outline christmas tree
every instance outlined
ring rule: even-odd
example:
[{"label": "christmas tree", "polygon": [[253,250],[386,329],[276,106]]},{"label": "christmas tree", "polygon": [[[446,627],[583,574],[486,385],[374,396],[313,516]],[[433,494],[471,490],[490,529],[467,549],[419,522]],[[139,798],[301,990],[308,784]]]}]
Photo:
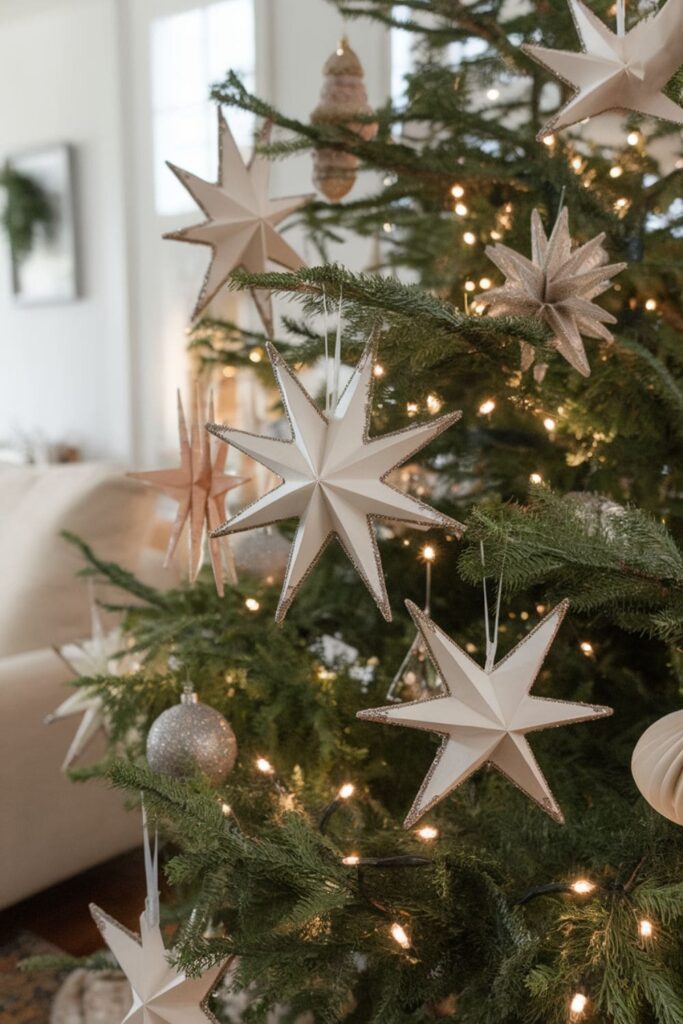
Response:
[{"label": "christmas tree", "polygon": [[[287,465],[262,443],[265,463],[286,481],[277,497],[242,513],[241,528],[273,522],[294,547],[285,593],[274,573],[244,574],[219,597],[209,570],[178,590],[154,591],[81,544],[89,572],[117,584],[128,647],[141,661],[134,673],[77,680],[101,700],[109,737],[109,758],[74,775],[102,774],[133,795],[143,792],[146,813],[160,830],[164,868],[173,896],[175,962],[194,975],[237,956],[229,984],[250,994],[244,1020],[264,1020],[274,1006],[289,1020],[390,1024],[448,1019],[476,1024],[559,1024],[569,1020],[615,1024],[676,1024],[683,1019],[683,803],[681,799],[683,570],[682,180],[680,129],[674,124],[682,83],[681,3],[670,0],[660,12],[679,26],[652,57],[642,36],[640,78],[601,59],[609,89],[587,78],[578,124],[542,134],[578,87],[553,76],[548,50],[581,51],[582,8],[566,1],[438,0],[350,0],[337,4],[349,20],[371,18],[411,35],[414,60],[401,103],[304,124],[248,93],[233,73],[213,90],[216,103],[249,111],[275,126],[259,159],[312,150],[329,167],[375,172],[376,190],[331,204],[318,197],[297,211],[319,253],[318,265],[279,272],[234,270],[229,285],[247,290],[288,295],[302,309],[276,324],[272,364],[265,357],[266,336],[212,318],[195,325],[190,345],[207,379],[217,368],[250,366],[283,387]],[[416,444],[372,470],[368,451],[354,452],[357,494],[349,483],[334,510],[337,537],[318,561],[311,487],[328,486],[324,468],[297,469],[322,427],[285,366],[319,364],[328,348],[328,385],[315,398],[334,426],[351,409],[338,436],[367,446],[403,427],[415,429]],[[212,775],[195,765],[145,756],[151,724],[176,703],[188,679],[202,702],[227,717],[240,749],[234,769]],[[376,240],[377,265],[359,274],[327,260],[329,246],[346,231]],[[367,435],[353,438],[362,406],[338,393],[339,361],[373,377]],[[672,736],[637,766],[638,792],[630,767],[634,748],[647,727],[676,711]],[[609,137],[600,112],[614,105],[615,84],[626,111]],[[593,0],[593,14],[622,40],[610,2]],[[379,534],[380,571],[359,520],[368,514]],[[656,4],[626,10],[629,34]],[[336,361],[323,324],[341,323]],[[430,569],[429,618],[423,614],[425,557]],[[241,443],[228,423],[212,444]],[[385,613],[382,579],[394,619],[385,622],[372,597]],[[504,710],[514,689],[519,701],[516,719]],[[355,716],[383,706],[379,722]],[[394,498],[370,488],[380,477]]]}]

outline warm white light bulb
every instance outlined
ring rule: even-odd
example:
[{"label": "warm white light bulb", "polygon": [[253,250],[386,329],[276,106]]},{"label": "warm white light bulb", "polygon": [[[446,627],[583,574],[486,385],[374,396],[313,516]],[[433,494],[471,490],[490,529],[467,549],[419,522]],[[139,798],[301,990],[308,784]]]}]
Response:
[{"label": "warm white light bulb", "polygon": [[653,934],[654,929],[653,925],[651,921],[647,919],[641,919],[638,924],[638,928],[639,934],[642,938],[651,938]]},{"label": "warm white light bulb", "polygon": [[548,147],[554,146],[555,141],[555,135],[551,134],[544,137],[542,141]]},{"label": "warm white light bulb", "polygon": [[467,245],[471,245],[475,244],[476,240],[476,236],[470,231],[468,231],[463,234],[463,240]]},{"label": "warm white light bulb", "polygon": [[570,1004],[570,1008],[573,1020],[579,1020],[583,1015],[588,1003],[588,998],[582,993],[575,993]]},{"label": "warm white light bulb", "polygon": [[373,369],[373,373],[376,378],[380,378],[384,376],[385,372],[384,368],[380,363],[376,363]]},{"label": "warm white light bulb", "polygon": [[620,165],[615,165],[610,168],[609,176],[614,179],[619,178],[623,173],[623,169]]},{"label": "warm white light bulb", "polygon": [[262,361],[263,355],[262,351],[258,348],[254,348],[249,354],[249,360],[254,363],[259,363]]},{"label": "warm white light bulb", "polygon": [[457,202],[454,208],[454,212],[459,216],[465,216],[469,213],[468,208],[463,202]]},{"label": "warm white light bulb", "polygon": [[529,481],[533,484],[539,485],[543,483],[543,479],[542,475],[537,472],[530,473]]},{"label": "warm white light bulb", "polygon": [[454,198],[458,199],[463,197],[465,192],[464,188],[458,184],[454,184],[451,189],[451,193]]},{"label": "warm white light bulb", "polygon": [[631,131],[627,136],[627,143],[631,146],[635,146],[639,143],[640,136],[639,132],[635,131]]},{"label": "warm white light bulb", "polygon": [[424,826],[417,831],[419,838],[425,841],[430,841],[437,838],[439,834],[438,830],[432,826]]},{"label": "warm white light bulb", "polygon": [[393,225],[389,222],[385,222],[383,225],[383,231],[386,233],[391,233],[393,229]]},{"label": "warm white light bulb", "polygon": [[551,417],[547,417],[543,419],[543,424],[546,430],[550,432],[554,431],[556,427],[556,421]]},{"label": "warm white light bulb", "polygon": [[347,800],[352,796],[355,791],[355,786],[351,783],[345,783],[340,789],[338,793],[338,798],[343,800]]},{"label": "warm white light bulb", "polygon": [[231,807],[227,802],[222,802],[221,807],[223,815],[227,817],[231,814]]},{"label": "warm white light bulb", "polygon": [[495,101],[499,98],[500,94],[499,89],[492,87],[487,90],[486,95],[487,99],[491,101]]},{"label": "warm white light bulb", "polygon": [[273,768],[269,761],[263,757],[259,757],[256,761],[256,766],[258,770],[264,774],[273,774]]},{"label": "warm white light bulb", "polygon": [[572,883],[571,888],[576,894],[583,895],[589,894],[595,890],[595,884],[586,879],[579,879]]},{"label": "warm white light bulb", "polygon": [[436,554],[435,548],[431,545],[425,545],[422,549],[421,554],[422,558],[427,562],[431,562],[435,560]]},{"label": "warm white light bulb", "polygon": [[391,925],[390,932],[394,940],[404,949],[410,948],[410,940],[405,929],[397,922],[395,922]]},{"label": "warm white light bulb", "polygon": [[248,597],[244,602],[247,609],[253,612],[258,611],[260,607],[259,602],[254,598]]},{"label": "warm white light bulb", "polygon": [[646,300],[645,305],[645,309],[649,311],[654,311],[657,307],[657,301],[652,298]]},{"label": "warm white light bulb", "polygon": [[495,409],[496,405],[495,401],[492,399],[486,399],[479,407],[479,413],[483,415],[488,415]]},{"label": "warm white light bulb", "polygon": [[476,282],[469,280],[465,282],[464,288],[466,292],[474,292],[476,289]]},{"label": "warm white light bulb", "polygon": [[628,204],[628,199],[623,197],[616,200],[615,205],[618,209],[624,209]]},{"label": "warm white light bulb", "polygon": [[419,410],[419,405],[414,402],[408,402],[406,406],[406,411],[408,416],[412,416],[416,415]]},{"label": "warm white light bulb", "polygon": [[236,374],[236,368],[230,365],[224,367],[222,371],[222,375],[227,379],[235,378]]},{"label": "warm white light bulb", "polygon": [[482,290],[486,290],[490,289],[492,285],[492,281],[487,277],[482,277],[479,281],[479,286]]},{"label": "warm white light bulb", "polygon": [[436,395],[431,393],[427,395],[426,404],[429,412],[433,415],[440,411],[443,403]]},{"label": "warm white light bulb", "polygon": [[351,854],[346,856],[342,859],[342,863],[346,866],[354,866],[360,863],[360,856],[356,854]]},{"label": "warm white light bulb", "polygon": [[580,642],[580,650],[588,657],[594,653],[594,649],[591,643],[587,641]]}]

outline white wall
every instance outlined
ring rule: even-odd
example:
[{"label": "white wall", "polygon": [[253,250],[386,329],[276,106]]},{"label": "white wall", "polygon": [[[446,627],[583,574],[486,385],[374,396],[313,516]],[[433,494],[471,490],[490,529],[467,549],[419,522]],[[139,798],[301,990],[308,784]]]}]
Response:
[{"label": "white wall", "polygon": [[[204,248],[161,240],[162,233],[192,222],[199,217],[161,217],[154,211],[149,79],[149,27],[151,18],[191,7],[203,0],[0,0],[0,160],[20,149],[50,142],[71,142],[77,150],[77,202],[83,271],[83,297],[76,303],[19,309],[12,298],[6,245],[0,239],[0,444],[14,429],[80,445],[86,457],[110,457],[128,464],[152,466],[172,457],[175,444],[175,388],[188,384],[185,329],[210,255]],[[257,0],[257,90],[290,114],[306,118],[318,101],[322,65],[344,30],[340,16],[326,0]],[[370,101],[379,105],[386,99],[389,77],[388,39],[382,28],[355,21],[346,30],[365,67]],[[312,191],[310,156],[305,155],[273,166],[272,195]],[[351,266],[363,267],[370,258],[369,246],[354,240],[338,256]],[[247,298],[219,298],[213,311],[235,313],[247,322],[252,316]],[[302,239],[291,238],[307,257]]]},{"label": "white wall", "polygon": [[0,245],[0,440],[16,429],[31,433],[40,430],[51,440],[66,440],[82,446],[91,455],[127,459],[131,448],[129,369],[124,251],[124,229],[115,0],[24,0],[0,3],[0,161],[15,151],[52,142],[71,142],[77,149],[77,210],[82,256],[83,298],[74,303],[20,309],[12,299],[7,245]]}]

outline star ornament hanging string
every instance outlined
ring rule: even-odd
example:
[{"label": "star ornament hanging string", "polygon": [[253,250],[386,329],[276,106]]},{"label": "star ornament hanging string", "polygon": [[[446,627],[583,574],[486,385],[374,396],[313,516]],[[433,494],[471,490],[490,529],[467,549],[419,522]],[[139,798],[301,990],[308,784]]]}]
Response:
[{"label": "star ornament hanging string", "polygon": [[282,621],[298,591],[332,538],[336,536],[387,621],[392,620],[373,521],[398,521],[420,527],[441,527],[461,536],[463,525],[385,481],[390,473],[459,419],[460,411],[378,437],[369,438],[375,345],[370,339],[341,397],[326,415],[318,407],[271,344],[268,352],[291,430],[290,441],[255,435],[214,424],[207,425],[214,435],[255,459],[280,477],[282,483],[237,514],[212,534],[217,537],[298,517],[299,523],[292,547],[275,620]]},{"label": "star ornament hanging string", "polygon": [[403,825],[409,829],[427,812],[486,764],[492,765],[560,824],[564,818],[526,738],[526,733],[612,715],[612,708],[531,696],[531,690],[568,607],[568,601],[562,602],[548,615],[504,658],[488,671],[478,665],[422,612],[408,600],[406,605],[423,637],[432,660],[447,690],[447,694],[401,705],[392,705],[358,712],[357,718],[441,734],[443,741]]},{"label": "star ornament hanging string", "polygon": [[683,0],[669,0],[653,15],[638,22],[629,32],[625,31],[625,0],[617,0],[617,33],[612,32],[581,0],[569,0],[570,10],[584,50],[579,53],[526,44],[522,48],[530,56],[573,90],[574,95],[544,127],[537,136],[539,140],[555,131],[603,113],[618,110],[630,111],[683,125],[683,108],[665,95],[662,90],[683,63]]},{"label": "star ornament hanging string", "polygon": [[[290,270],[298,270],[306,265],[300,256],[284,239],[278,228],[279,224],[313,198],[312,194],[270,200],[270,161],[256,152],[246,166],[226,120],[218,107],[219,159],[217,183],[210,183],[172,164],[167,164],[207,217],[204,222],[164,235],[164,238],[206,245],[212,249],[212,257],[193,314],[195,320],[226,283],[234,270],[240,268],[252,273],[266,272],[270,261]],[[271,338],[273,333],[272,296],[269,290],[252,289],[251,293],[267,333]],[[261,146],[269,143],[272,126],[267,122],[257,141]]]}]

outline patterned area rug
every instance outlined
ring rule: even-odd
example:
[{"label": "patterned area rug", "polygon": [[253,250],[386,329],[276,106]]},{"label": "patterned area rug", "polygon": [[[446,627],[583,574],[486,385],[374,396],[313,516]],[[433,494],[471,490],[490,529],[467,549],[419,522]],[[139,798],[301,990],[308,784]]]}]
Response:
[{"label": "patterned area rug", "polygon": [[18,962],[31,956],[61,953],[58,948],[29,932],[20,932],[13,940],[0,947],[0,1021],[4,1024],[49,1024],[52,1001],[64,977],[53,972],[39,972],[25,973],[18,968]]}]

